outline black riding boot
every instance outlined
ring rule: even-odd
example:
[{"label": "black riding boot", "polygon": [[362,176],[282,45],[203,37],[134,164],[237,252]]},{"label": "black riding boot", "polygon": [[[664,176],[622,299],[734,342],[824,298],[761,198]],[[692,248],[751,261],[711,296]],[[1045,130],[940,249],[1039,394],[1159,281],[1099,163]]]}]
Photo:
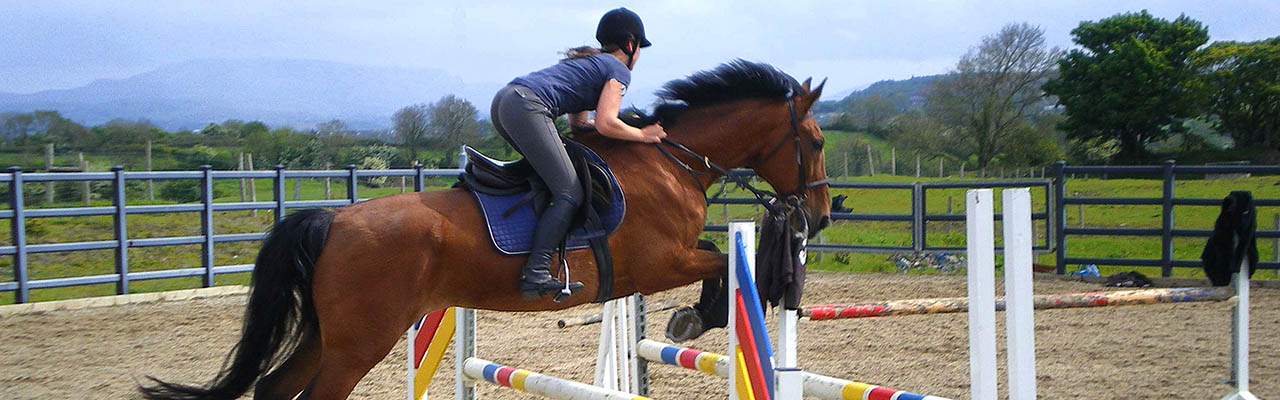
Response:
[{"label": "black riding boot", "polygon": [[[531,250],[528,260],[523,269],[519,287],[522,297],[532,300],[547,294],[557,293],[566,288],[565,284],[551,276],[549,266],[552,255],[568,231],[574,214],[579,207],[573,201],[558,197],[541,215],[536,227]],[[571,291],[584,287],[581,282],[572,282],[567,287]]]}]

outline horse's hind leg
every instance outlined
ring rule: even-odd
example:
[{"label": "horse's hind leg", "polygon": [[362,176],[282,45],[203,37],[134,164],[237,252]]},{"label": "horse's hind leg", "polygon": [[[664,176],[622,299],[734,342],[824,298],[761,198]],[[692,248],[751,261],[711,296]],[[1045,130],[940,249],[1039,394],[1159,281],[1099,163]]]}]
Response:
[{"label": "horse's hind leg", "polygon": [[300,393],[318,372],[321,353],[321,348],[317,333],[313,331],[305,334],[292,355],[283,363],[273,371],[260,379],[255,388],[254,398],[267,400],[280,399],[291,399]]},{"label": "horse's hind leg", "polygon": [[391,326],[398,316],[371,308],[357,315],[350,315],[337,326],[330,325],[333,329],[326,329],[322,319],[321,328],[321,345],[319,369],[300,398],[304,399],[345,399],[360,381],[374,366],[385,358],[403,334],[403,330]]}]

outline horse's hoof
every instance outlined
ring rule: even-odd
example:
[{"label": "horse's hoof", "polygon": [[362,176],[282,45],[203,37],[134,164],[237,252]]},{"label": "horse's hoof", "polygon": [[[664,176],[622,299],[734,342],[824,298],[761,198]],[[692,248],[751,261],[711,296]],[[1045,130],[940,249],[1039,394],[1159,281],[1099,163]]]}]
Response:
[{"label": "horse's hoof", "polygon": [[667,338],[675,343],[679,343],[690,340],[695,339],[703,334],[706,330],[701,317],[697,310],[689,306],[687,306],[674,311],[668,323],[665,334]]}]

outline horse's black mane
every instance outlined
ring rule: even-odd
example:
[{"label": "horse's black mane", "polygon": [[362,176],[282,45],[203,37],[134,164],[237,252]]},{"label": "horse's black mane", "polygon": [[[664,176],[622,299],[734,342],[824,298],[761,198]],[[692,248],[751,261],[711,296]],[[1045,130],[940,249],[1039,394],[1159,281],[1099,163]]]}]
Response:
[{"label": "horse's black mane", "polygon": [[721,65],[711,70],[697,72],[686,78],[668,82],[656,93],[662,102],[655,107],[652,116],[633,108],[622,112],[623,120],[632,125],[639,127],[659,121],[667,125],[674,124],[679,115],[689,108],[752,98],[784,99],[795,92],[799,91],[800,85],[794,78],[768,64],[760,63],[737,59]]},{"label": "horse's black mane", "polygon": [[711,70],[698,72],[684,79],[669,81],[657,94],[662,100],[682,102],[691,106],[698,106],[751,98],[771,98],[784,99],[800,86],[794,78],[767,64],[738,59],[719,66]]}]

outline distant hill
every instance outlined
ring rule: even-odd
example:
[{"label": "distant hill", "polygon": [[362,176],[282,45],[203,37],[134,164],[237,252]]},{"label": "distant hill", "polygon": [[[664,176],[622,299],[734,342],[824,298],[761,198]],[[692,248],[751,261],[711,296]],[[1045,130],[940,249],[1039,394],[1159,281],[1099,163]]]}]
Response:
[{"label": "distant hill", "polygon": [[83,124],[99,124],[116,118],[146,119],[166,129],[193,129],[228,119],[259,120],[273,126],[285,125],[303,129],[335,118],[344,119],[352,129],[375,129],[389,127],[391,115],[399,108],[410,104],[431,102],[447,94],[456,94],[473,102],[483,113],[487,113],[488,100],[501,85],[468,83],[439,70],[365,66],[324,61],[280,59],[208,59],[179,63],[123,79],[99,80],[82,87],[25,94],[0,93],[0,111],[26,112],[38,109],[53,109]]},{"label": "distant hill", "polygon": [[864,89],[855,91],[839,100],[819,102],[815,109],[815,113],[829,113],[847,109],[849,105],[858,99],[873,96],[878,96],[886,98],[893,102],[901,110],[906,110],[920,106],[927,93],[929,86],[936,80],[944,75],[917,76],[906,80],[886,80],[877,82]]}]

